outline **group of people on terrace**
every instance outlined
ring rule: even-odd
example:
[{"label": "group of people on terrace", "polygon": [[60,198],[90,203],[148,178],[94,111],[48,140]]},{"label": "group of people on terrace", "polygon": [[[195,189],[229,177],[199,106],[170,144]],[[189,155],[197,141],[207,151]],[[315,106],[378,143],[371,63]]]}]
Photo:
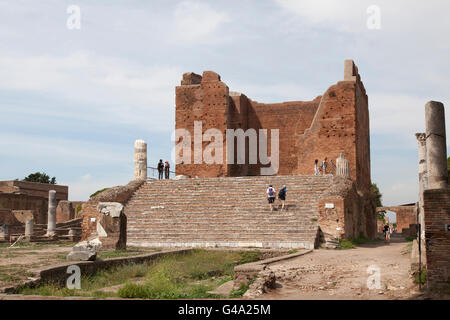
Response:
[{"label": "group of people on terrace", "polygon": [[314,167],[314,175],[329,174],[334,172],[334,168],[335,166],[332,159],[331,161],[330,159],[330,164],[328,164],[327,156],[320,162],[320,164],[318,159],[315,160]]},{"label": "group of people on terrace", "polygon": [[170,173],[170,165],[168,161],[165,161],[165,164],[161,158],[157,166],[158,174],[158,179],[163,179],[163,177],[164,175],[165,179],[169,179]]}]

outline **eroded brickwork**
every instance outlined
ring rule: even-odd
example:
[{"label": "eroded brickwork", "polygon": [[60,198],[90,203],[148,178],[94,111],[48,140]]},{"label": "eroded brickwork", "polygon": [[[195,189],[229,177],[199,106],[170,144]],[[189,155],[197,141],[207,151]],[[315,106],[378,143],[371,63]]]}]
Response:
[{"label": "eroded brickwork", "polygon": [[[236,154],[234,164],[226,164],[226,129],[264,129],[268,130],[270,142],[270,129],[280,129],[280,164],[278,175],[313,174],[314,160],[327,158],[334,161],[341,152],[350,162],[351,177],[355,182],[358,190],[367,191],[370,186],[370,147],[368,99],[356,67],[351,60],[345,62],[344,80],[330,87],[324,94],[309,102],[298,101],[272,104],[259,103],[250,99],[243,94],[230,92],[225,83],[220,80],[220,76],[210,71],[205,71],[202,76],[192,73],[184,74],[180,85],[176,89],[176,129],[188,129],[192,136],[191,147],[192,152],[190,164],[183,163],[175,165],[177,174],[193,177],[208,177],[260,175],[261,164],[248,164],[248,142],[246,146],[246,164],[236,164]],[[222,132],[224,140],[224,152],[223,157],[225,165],[213,164],[194,164],[195,157],[194,136],[194,121],[202,121],[202,132],[214,128]],[[209,142],[202,142],[203,150],[208,146]],[[268,155],[272,154],[268,143]]]},{"label": "eroded brickwork", "polygon": [[428,286],[432,288],[448,288],[450,281],[450,231],[446,230],[446,225],[450,225],[450,188],[445,189],[427,190],[424,193],[424,206],[426,254],[427,266],[427,276]]},{"label": "eroded brickwork", "polygon": [[409,234],[413,233],[416,227],[417,223],[417,204],[412,204],[410,205],[395,206],[387,207],[378,207],[376,212],[385,211],[391,211],[396,213],[397,232],[402,233]]}]

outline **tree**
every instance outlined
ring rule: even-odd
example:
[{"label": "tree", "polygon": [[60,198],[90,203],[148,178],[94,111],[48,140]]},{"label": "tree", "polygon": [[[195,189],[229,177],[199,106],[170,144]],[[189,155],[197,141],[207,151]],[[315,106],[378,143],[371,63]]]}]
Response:
[{"label": "tree", "polygon": [[38,172],[30,174],[21,181],[23,181],[34,182],[50,184],[56,184],[56,178],[54,177],[50,178],[45,172],[43,173]]},{"label": "tree", "polygon": [[[448,173],[448,177],[450,177],[450,157],[448,157],[447,160]],[[450,179],[448,179],[448,185],[450,188]]]},{"label": "tree", "polygon": [[[377,185],[378,184],[372,183],[370,189],[370,195],[372,199],[372,200],[376,207],[382,207],[382,195]],[[384,211],[379,211],[381,212],[377,212],[377,218],[380,220],[385,221],[385,216],[386,212]]]}]

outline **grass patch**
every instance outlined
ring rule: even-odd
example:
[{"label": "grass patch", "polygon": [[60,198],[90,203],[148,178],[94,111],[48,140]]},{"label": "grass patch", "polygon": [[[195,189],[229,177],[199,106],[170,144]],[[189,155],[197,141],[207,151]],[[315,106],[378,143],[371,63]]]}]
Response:
[{"label": "grass patch", "polygon": [[338,250],[346,250],[355,248],[355,246],[352,240],[339,239],[339,245],[335,248]]},{"label": "grass patch", "polygon": [[98,254],[98,258],[104,259],[120,257],[134,256],[143,254],[149,251],[139,250],[129,250],[123,249],[125,250],[114,250],[102,251]]},{"label": "grass patch", "polygon": [[409,242],[409,241],[413,242],[412,241],[417,239],[417,235],[412,235],[414,236],[405,236],[405,240]]},{"label": "grass patch", "polygon": [[298,252],[298,249],[292,249],[288,251],[288,254],[293,254]]},{"label": "grass patch", "polygon": [[[209,251],[202,249],[195,249],[184,255],[166,255],[148,263],[124,265],[101,271],[89,277],[83,276],[80,290],[69,290],[65,288],[60,288],[50,283],[37,288],[22,288],[19,293],[28,294],[63,296],[86,296],[100,298],[111,296],[126,298],[157,299],[186,299],[209,298],[219,298],[219,296],[208,294],[207,292],[213,290],[222,284],[234,278],[234,265],[257,261],[262,256],[260,251],[227,251],[217,250]],[[124,285],[116,292],[106,292],[100,289],[117,286],[115,285]],[[136,252],[121,252],[128,254],[136,254]]]},{"label": "grass patch", "polygon": [[336,246],[336,249],[341,250],[351,249],[356,248],[357,245],[376,243],[383,241],[381,238],[369,239],[366,237],[361,233],[358,238],[340,239],[339,240],[339,244],[337,248]]},{"label": "grass patch", "polygon": [[421,273],[420,275],[419,272],[416,272],[414,275],[414,283],[417,284],[422,283],[420,284],[425,284],[427,281],[427,270],[422,268]]},{"label": "grass patch", "polygon": [[252,279],[248,281],[247,284],[241,283],[238,289],[233,289],[229,296],[229,298],[238,298],[243,296],[245,292],[249,289],[250,285],[256,280]]},{"label": "grass patch", "polygon": [[90,198],[92,198],[101,193],[109,189],[110,188],[106,188],[99,190],[90,195]]}]

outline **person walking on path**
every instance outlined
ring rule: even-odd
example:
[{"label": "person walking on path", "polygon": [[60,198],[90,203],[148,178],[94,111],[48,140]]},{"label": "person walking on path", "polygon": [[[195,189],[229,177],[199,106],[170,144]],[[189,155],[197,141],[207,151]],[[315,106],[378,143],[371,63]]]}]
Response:
[{"label": "person walking on path", "polygon": [[158,179],[163,179],[164,165],[163,161],[162,160],[161,158],[157,166],[158,174]]},{"label": "person walking on path", "polygon": [[390,240],[390,228],[388,224],[386,224],[383,229],[383,231],[385,238],[385,243],[388,243]]},{"label": "person walking on path", "polygon": [[283,185],[282,190],[281,188],[278,194],[278,198],[281,202],[282,203],[281,212],[284,208],[285,210],[285,202],[287,193],[287,189],[286,185]]},{"label": "person walking on path", "polygon": [[270,208],[271,211],[273,211],[273,204],[275,200],[276,194],[276,192],[272,185],[269,185],[269,187],[266,192],[268,201]]},{"label": "person walking on path", "polygon": [[170,173],[170,165],[168,161],[167,162],[166,160],[164,169],[165,171],[165,179],[169,179]]},{"label": "person walking on path", "polygon": [[314,175],[320,175],[320,167],[318,161],[318,159],[315,160],[314,169]]},{"label": "person walking on path", "polygon": [[322,161],[321,165],[322,171],[324,175],[327,173],[327,165],[328,167],[327,157],[324,157],[326,158]]}]

